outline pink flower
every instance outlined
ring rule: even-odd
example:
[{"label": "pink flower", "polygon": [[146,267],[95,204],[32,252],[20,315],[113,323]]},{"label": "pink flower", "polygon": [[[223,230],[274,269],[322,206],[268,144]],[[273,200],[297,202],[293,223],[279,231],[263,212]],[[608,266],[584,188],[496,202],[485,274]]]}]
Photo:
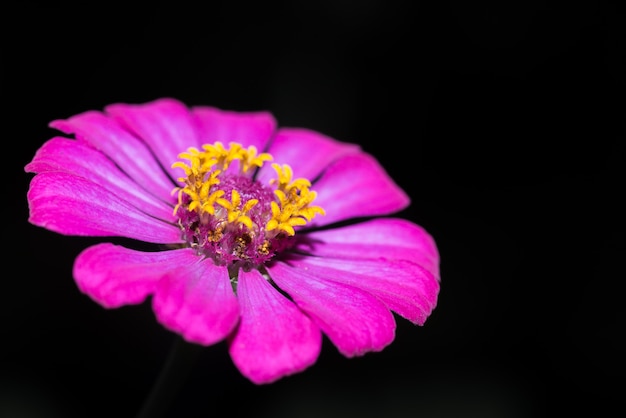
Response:
[{"label": "pink flower", "polygon": [[410,200],[373,157],[354,144],[343,143],[311,130],[279,127],[270,113],[226,111],[211,107],[188,107],[176,100],[166,98],[139,105],[117,104],[52,122],[50,126],[76,138],[54,137],[42,146],[24,170],[35,173],[27,193],[31,223],[62,234],[82,236],[123,237],[154,244],[154,251],[140,251],[105,242],[85,249],[76,259],[73,273],[79,289],[107,309],[143,302],[150,296],[157,321],[190,342],[207,346],[226,339],[232,360],[242,374],[257,384],[269,383],[313,365],[320,352],[323,332],[346,358],[384,349],[394,339],[396,322],[393,313],[421,326],[436,306],[439,289],[439,256],[434,240],[422,227],[401,218],[385,217],[406,207]]}]

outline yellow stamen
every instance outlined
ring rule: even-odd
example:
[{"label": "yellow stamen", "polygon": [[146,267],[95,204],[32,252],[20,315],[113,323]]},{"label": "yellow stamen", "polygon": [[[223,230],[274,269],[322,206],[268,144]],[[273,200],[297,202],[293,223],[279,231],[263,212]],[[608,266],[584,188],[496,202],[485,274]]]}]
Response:
[{"label": "yellow stamen", "polygon": [[[280,203],[280,207],[276,202],[271,202],[272,214],[272,219],[267,223],[266,230],[270,231],[276,229],[281,230],[291,236],[296,235],[293,226],[305,225],[307,221],[311,221],[316,214],[325,214],[324,210],[318,206],[308,206],[317,197],[315,192],[309,191],[308,187],[299,187],[305,182],[297,182],[295,181],[287,186],[289,192],[287,193],[280,189],[274,191]],[[279,173],[279,183],[281,182]]]},{"label": "yellow stamen", "polygon": [[[187,196],[187,210],[218,217],[221,227],[225,227],[224,221],[230,224],[243,224],[250,230],[263,228],[267,231],[283,232],[290,236],[296,235],[294,227],[304,225],[318,214],[325,215],[324,210],[320,207],[311,205],[317,196],[316,192],[309,190],[311,183],[307,179],[301,178],[293,179],[293,171],[289,165],[271,164],[277,174],[277,179],[270,180],[270,184],[275,186],[276,201],[271,202],[271,217],[265,225],[254,225],[249,213],[259,202],[256,198],[243,202],[239,191],[232,188],[230,200],[224,198],[225,191],[219,188],[221,174],[225,172],[234,161],[239,161],[239,170],[243,175],[253,168],[261,168],[266,161],[272,161],[272,156],[267,153],[257,153],[257,149],[253,146],[246,148],[232,141],[226,149],[221,142],[202,146],[202,151],[192,147],[178,156],[188,163],[180,161],[174,163],[171,167],[183,169],[185,176],[178,179],[183,185],[172,190],[179,195],[174,210],[175,215],[183,203],[183,195]],[[210,236],[216,241],[222,232]]]},{"label": "yellow stamen", "polygon": [[242,223],[252,230],[252,220],[247,214],[251,208],[255,206],[259,201],[256,199],[250,199],[241,207],[241,196],[237,191],[233,189],[231,195],[231,201],[221,198],[216,199],[216,203],[227,209],[227,218],[229,223]]},{"label": "yellow stamen", "polygon": [[291,181],[293,174],[291,167],[284,163],[282,167],[278,163],[273,163],[272,166],[278,175],[278,179],[274,179],[270,180],[270,184],[277,184],[277,188],[280,190],[284,190]]},{"label": "yellow stamen", "polygon": [[246,149],[242,148],[240,151],[241,161],[241,169],[244,174],[252,167],[262,167],[265,161],[269,161],[272,160],[272,156],[267,153],[262,153],[257,156],[257,150],[255,146],[251,146]]},{"label": "yellow stamen", "polygon": [[207,160],[213,162],[219,166],[222,170],[226,170],[232,161],[241,159],[241,153],[242,147],[240,144],[233,142],[229,143],[229,148],[226,150],[221,142],[216,142],[211,145],[203,145]]}]

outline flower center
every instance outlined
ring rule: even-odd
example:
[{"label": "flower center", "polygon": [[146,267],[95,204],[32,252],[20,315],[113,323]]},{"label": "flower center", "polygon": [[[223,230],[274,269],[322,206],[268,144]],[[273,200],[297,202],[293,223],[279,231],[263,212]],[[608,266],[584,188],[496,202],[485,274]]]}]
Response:
[{"label": "flower center", "polygon": [[178,195],[178,202],[173,212],[178,217],[183,239],[200,254],[213,259],[216,264],[223,265],[238,263],[245,268],[253,268],[269,260],[281,251],[293,245],[296,228],[305,224],[318,214],[324,214],[322,207],[310,205],[316,197],[316,192],[310,190],[311,182],[302,178],[292,180],[293,172],[288,165],[271,164],[278,176],[266,185],[254,180],[254,173],[273,157],[266,153],[257,154],[255,146],[245,147],[232,141],[226,149],[220,141],[210,145],[203,145],[201,151],[193,147],[177,156],[189,162],[176,162],[171,166],[183,169],[186,176],[178,179],[182,186],[174,190]]}]

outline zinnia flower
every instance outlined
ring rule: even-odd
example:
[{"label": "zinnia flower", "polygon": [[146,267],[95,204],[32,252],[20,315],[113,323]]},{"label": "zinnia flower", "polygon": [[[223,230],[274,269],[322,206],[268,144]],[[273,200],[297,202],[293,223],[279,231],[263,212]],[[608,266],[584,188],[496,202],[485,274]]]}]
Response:
[{"label": "zinnia flower", "polygon": [[433,238],[420,226],[403,219],[388,216],[408,206],[410,199],[374,158],[355,144],[344,143],[308,129],[280,128],[269,112],[237,112],[208,107],[188,107],[175,99],[165,98],[142,104],[117,104],[52,122],[49,126],[75,138],[56,136],[44,143],[25,170],[34,174],[27,194],[31,223],[65,235],[127,238],[155,245],[152,251],[103,242],[83,250],[75,260],[73,274],[79,289],[106,309],[141,303],[150,297],[155,316],[162,325],[190,342],[206,346],[226,340],[232,361],[244,376],[256,384],[269,383],[312,366],[320,354],[323,333],[346,358],[382,350],[395,339],[395,314],[421,326],[435,307],[439,290],[439,255]]}]

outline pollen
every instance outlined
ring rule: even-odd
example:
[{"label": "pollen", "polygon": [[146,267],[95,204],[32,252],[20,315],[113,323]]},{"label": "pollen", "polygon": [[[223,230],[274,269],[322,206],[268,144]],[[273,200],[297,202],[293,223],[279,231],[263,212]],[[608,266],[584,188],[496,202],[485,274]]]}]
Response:
[{"label": "pollen", "polygon": [[303,178],[294,178],[290,165],[271,163],[277,177],[262,185],[254,176],[257,170],[273,159],[269,153],[259,153],[253,145],[245,149],[240,143],[231,142],[226,146],[220,142],[201,146],[201,150],[192,147],[178,155],[180,160],[171,166],[180,169],[185,174],[178,178],[180,185],[172,191],[178,197],[173,213],[178,217],[184,240],[199,253],[211,258],[220,265],[240,262],[249,267],[259,266],[293,244],[297,229],[307,224],[316,216],[326,214],[321,207],[312,205],[318,193],[311,190],[311,182]]}]

